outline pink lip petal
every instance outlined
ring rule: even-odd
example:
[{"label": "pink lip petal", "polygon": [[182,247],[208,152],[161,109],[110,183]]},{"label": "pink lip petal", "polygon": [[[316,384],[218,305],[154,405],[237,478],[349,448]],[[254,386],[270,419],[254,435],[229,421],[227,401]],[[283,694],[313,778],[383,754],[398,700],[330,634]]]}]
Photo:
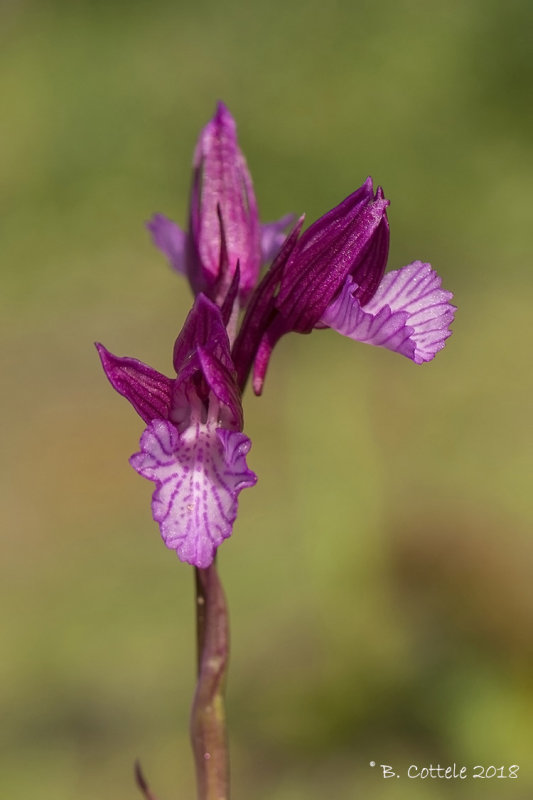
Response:
[{"label": "pink lip petal", "polygon": [[180,434],[172,424],[165,420],[156,420],[149,425],[141,437],[141,450],[130,458],[130,463],[139,474],[155,482],[156,487],[152,500],[152,511],[154,519],[159,525],[162,537],[167,547],[176,551],[180,560],[203,569],[211,564],[217,547],[230,536],[237,513],[238,495],[241,490],[255,485],[256,477],[246,466],[246,457],[251,445],[250,440],[242,433],[218,428],[214,422],[192,425]]},{"label": "pink lip petal", "polygon": [[417,261],[399,270],[391,271],[385,275],[372,299],[363,307],[354,295],[356,284],[348,277],[340,294],[330,305],[323,316],[321,322],[352,339],[395,351],[411,359],[418,364],[431,360],[444,346],[445,341],[451,334],[449,327],[454,317],[455,307],[449,303],[452,294],[441,289],[441,279],[430,265]]}]

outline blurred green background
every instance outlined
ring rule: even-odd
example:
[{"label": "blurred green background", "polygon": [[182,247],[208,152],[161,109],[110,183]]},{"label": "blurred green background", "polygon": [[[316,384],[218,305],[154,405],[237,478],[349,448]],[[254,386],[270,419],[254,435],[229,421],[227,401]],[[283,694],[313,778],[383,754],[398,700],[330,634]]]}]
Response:
[{"label": "blurred green background", "polygon": [[[143,426],[132,410],[108,387],[91,342],[101,340],[116,353],[136,356],[170,374],[172,344],[190,304],[189,290],[152,247],[142,223],[156,210],[185,222],[192,151],[197,134],[221,97],[236,116],[264,221],[304,210],[312,221],[372,175],[390,197],[391,268],[422,258],[435,264],[459,308],[453,336],[434,362],[419,368],[392,353],[355,344],[329,332],[284,338],[274,354],[263,398],[245,397],[246,430],[254,442],[248,462],[261,478],[255,490],[243,493],[234,537],[222,547],[220,564],[230,603],[233,641],[228,698],[235,800],[409,799],[532,797],[533,615],[531,515],[531,194],[533,114],[531,105],[533,4],[490,0],[286,2],[52,2],[4,0],[0,6],[1,186],[3,432],[0,703],[1,795],[12,800],[80,800],[136,797],[131,764],[139,756],[160,800],[195,796],[186,725],[194,682],[192,572],[163,547],[149,511],[150,486],[127,465]],[[409,764],[520,765],[519,780],[382,780],[371,759],[405,773]]]}]

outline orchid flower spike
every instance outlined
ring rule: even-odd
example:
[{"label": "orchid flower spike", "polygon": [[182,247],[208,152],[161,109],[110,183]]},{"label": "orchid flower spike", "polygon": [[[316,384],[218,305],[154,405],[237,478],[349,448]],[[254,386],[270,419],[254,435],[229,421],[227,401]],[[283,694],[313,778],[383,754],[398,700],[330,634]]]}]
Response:
[{"label": "orchid flower spike", "polygon": [[287,239],[272,266],[252,297],[233,351],[242,387],[253,364],[253,388],[260,395],[273,346],[287,332],[309,333],[315,328],[329,327],[350,338],[396,351],[418,364],[431,360],[444,346],[456,308],[449,302],[453,295],[441,289],[441,279],[429,264],[416,261],[403,268],[385,274],[389,244],[389,227],[386,214],[388,203],[379,187],[375,193],[370,177],[363,186],[310,226],[298,240],[302,219]]},{"label": "orchid flower spike", "polygon": [[229,349],[229,340],[219,308],[203,295],[199,294],[174,347],[175,378],[171,379],[136,359],[115,357],[101,345],[97,345],[104,370],[112,386],[129,401],[147,425],[140,442],[140,451],[131,457],[130,463],[138,473],[157,484],[152,500],[152,512],[166,546],[176,551],[180,560],[200,568],[206,568],[212,563],[217,547],[230,536],[237,512],[238,493],[256,483],[256,475],[247,468],[246,457],[251,445],[250,440],[242,433],[243,419],[241,402]]},{"label": "orchid flower spike", "polygon": [[278,251],[285,238],[284,230],[293,220],[292,215],[285,216],[275,223],[260,225],[252,182],[244,156],[238,145],[235,121],[225,105],[219,101],[214,116],[201,132],[194,153],[188,234],[162,214],[156,214],[148,224],[154,243],[166,256],[174,269],[187,275],[195,293],[203,292],[219,306],[226,295],[238,263],[240,267],[239,306],[243,306],[257,283],[261,265],[270,261]]}]

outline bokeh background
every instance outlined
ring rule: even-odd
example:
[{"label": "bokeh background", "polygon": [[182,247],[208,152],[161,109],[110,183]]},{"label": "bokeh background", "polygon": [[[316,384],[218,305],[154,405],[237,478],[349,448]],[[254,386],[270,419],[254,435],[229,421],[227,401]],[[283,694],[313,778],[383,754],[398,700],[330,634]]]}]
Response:
[{"label": "bokeh background", "polygon": [[[532,3],[518,0],[406,0],[307,2],[60,2],[3,0],[0,7],[2,332],[2,479],[0,719],[2,796],[15,800],[79,800],[138,797],[131,766],[138,755],[160,800],[195,796],[186,722],[194,683],[192,573],[163,547],[148,507],[151,487],[126,464],[141,434],[142,422],[104,380],[92,341],[170,372],[172,344],[190,305],[189,290],[152,247],[142,223],[156,210],[185,222],[192,151],[197,134],[221,97],[236,116],[264,221],[293,210],[314,219],[372,175],[390,197],[391,267],[421,258],[436,265],[459,308],[453,335],[435,361],[420,368],[391,353],[353,343],[327,331],[285,338],[275,352],[263,398],[245,397],[246,430],[255,442],[248,461],[261,478],[255,490],[243,493],[234,537],[222,547],[220,564],[231,607],[233,644],[228,693],[235,798],[261,800],[500,798],[532,797],[533,615],[531,515],[531,357]],[[431,764],[520,766],[519,780],[408,781],[407,766]],[[385,781],[369,761],[393,765],[403,779]]]}]

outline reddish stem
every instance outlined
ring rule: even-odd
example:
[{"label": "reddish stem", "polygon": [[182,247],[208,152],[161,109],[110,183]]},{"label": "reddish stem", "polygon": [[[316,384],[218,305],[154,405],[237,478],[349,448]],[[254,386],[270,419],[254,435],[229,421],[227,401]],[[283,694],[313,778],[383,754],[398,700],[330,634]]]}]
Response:
[{"label": "reddish stem", "polygon": [[190,733],[196,768],[198,800],[229,800],[229,766],[224,703],[225,681],[229,650],[229,636],[227,604],[214,562],[208,569],[195,568],[197,633],[198,669],[198,680],[191,712]]}]

